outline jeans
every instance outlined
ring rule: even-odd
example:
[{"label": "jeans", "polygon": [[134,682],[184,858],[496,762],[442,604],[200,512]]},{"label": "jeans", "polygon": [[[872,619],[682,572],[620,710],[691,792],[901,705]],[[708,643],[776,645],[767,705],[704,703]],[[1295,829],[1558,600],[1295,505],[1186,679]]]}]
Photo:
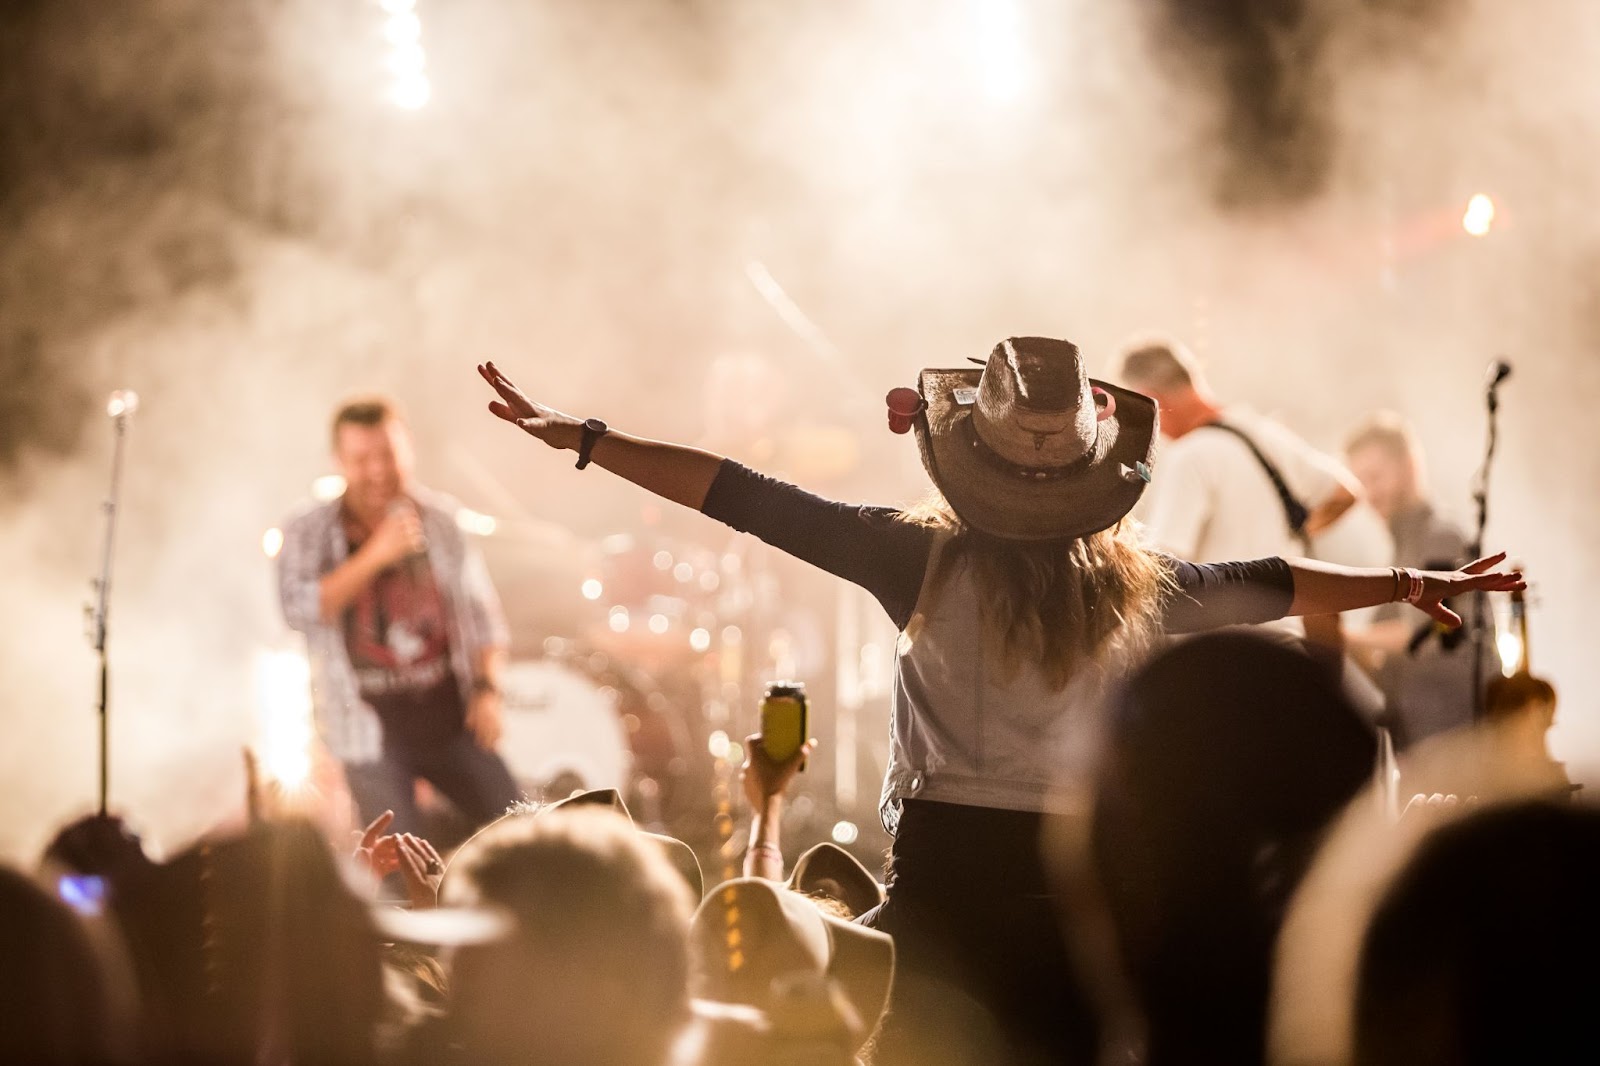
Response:
[{"label": "jeans", "polygon": [[1097,1045],[1097,1021],[1063,937],[1063,913],[1039,855],[1043,818],[1039,814],[906,799],[894,844],[885,902],[856,920],[896,938],[896,970],[889,1006],[874,1043],[873,1066],[1024,1066],[1094,1062]]},{"label": "jeans", "polygon": [[418,833],[422,829],[414,797],[415,779],[424,779],[446,797],[475,828],[497,818],[522,797],[507,766],[498,754],[483,748],[463,729],[441,743],[420,748],[389,747],[378,762],[345,765],[346,780],[364,826],[386,810],[392,810],[395,816],[390,833]]}]

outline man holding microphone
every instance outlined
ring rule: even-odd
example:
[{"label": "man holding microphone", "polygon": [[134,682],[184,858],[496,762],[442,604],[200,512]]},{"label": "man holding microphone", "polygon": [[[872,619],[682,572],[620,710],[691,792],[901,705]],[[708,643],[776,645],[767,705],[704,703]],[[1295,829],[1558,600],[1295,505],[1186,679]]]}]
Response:
[{"label": "man holding microphone", "polygon": [[306,635],[318,732],[331,754],[340,760],[363,824],[393,810],[392,833],[419,832],[414,793],[416,779],[426,779],[476,827],[498,816],[519,797],[510,771],[495,749],[501,734],[500,672],[508,643],[507,627],[481,555],[457,526],[455,502],[413,483],[414,453],[408,428],[392,400],[375,397],[349,401],[338,409],[332,423],[333,454],[346,485],[343,496],[303,511],[286,524],[278,565],[280,599],[287,624]]}]

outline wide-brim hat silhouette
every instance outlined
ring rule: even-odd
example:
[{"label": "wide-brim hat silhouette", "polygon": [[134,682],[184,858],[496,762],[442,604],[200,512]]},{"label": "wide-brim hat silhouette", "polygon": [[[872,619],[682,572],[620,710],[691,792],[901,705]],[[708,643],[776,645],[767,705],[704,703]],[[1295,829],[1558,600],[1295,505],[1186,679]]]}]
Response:
[{"label": "wide-brim hat silhouette", "polygon": [[1003,539],[1034,541],[1074,539],[1111,527],[1133,509],[1151,478],[1158,417],[1154,400],[1125,388],[1087,377],[1078,346],[1062,339],[1017,337],[1002,341],[979,367],[922,370],[918,385],[924,408],[913,421],[925,469],[962,523],[976,530]]}]

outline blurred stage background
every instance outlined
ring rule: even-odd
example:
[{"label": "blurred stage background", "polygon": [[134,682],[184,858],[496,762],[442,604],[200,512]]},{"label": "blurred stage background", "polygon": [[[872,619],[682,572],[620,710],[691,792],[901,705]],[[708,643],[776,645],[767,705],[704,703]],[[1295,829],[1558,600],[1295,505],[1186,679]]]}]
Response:
[{"label": "blurred stage background", "polygon": [[[647,435],[699,442],[833,496],[908,503],[924,486],[912,439],[884,432],[881,396],[926,365],[956,365],[1007,335],[1039,332],[1078,339],[1100,373],[1132,332],[1170,330],[1198,349],[1224,395],[1275,414],[1330,451],[1368,410],[1394,407],[1418,425],[1444,508],[1471,527],[1470,480],[1483,452],[1485,367],[1509,359],[1487,544],[1509,549],[1529,574],[1532,663],[1563,695],[1551,746],[1578,782],[1600,769],[1588,596],[1598,583],[1600,357],[1600,7],[1557,0],[1498,5],[1422,0],[1152,0],[1146,3],[858,0],[768,6],[695,0],[5,0],[0,16],[0,543],[5,555],[0,854],[30,860],[54,827],[95,804],[95,659],[84,636],[113,440],[105,396],[126,387],[143,399],[130,431],[111,616],[112,800],[159,853],[175,849],[242,803],[241,746],[297,743],[265,714],[294,703],[293,639],[279,617],[265,537],[328,471],[327,417],[346,393],[386,389],[410,410],[424,480],[470,507],[529,669],[603,706],[611,688],[675,721],[685,691],[724,699],[729,744],[750,729],[759,682],[788,673],[809,683],[823,746],[793,811],[792,841],[837,832],[868,852],[882,846],[874,812],[887,718],[885,624],[860,597],[697,516],[664,510],[598,470],[583,474],[487,415],[474,363],[490,357],[542,400]],[[584,742],[595,759],[625,757],[614,730]],[[697,765],[722,741],[690,735]]]}]

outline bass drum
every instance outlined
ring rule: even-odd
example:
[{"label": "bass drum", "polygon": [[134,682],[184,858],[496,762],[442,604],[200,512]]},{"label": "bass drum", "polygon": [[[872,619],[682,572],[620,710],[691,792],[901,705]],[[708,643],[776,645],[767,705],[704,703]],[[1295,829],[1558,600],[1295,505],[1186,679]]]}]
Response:
[{"label": "bass drum", "polygon": [[500,750],[520,788],[532,799],[550,802],[582,789],[615,788],[623,796],[637,822],[659,824],[673,820],[675,804],[702,791],[692,780],[696,774],[693,735],[682,697],[674,698],[649,676],[599,651],[561,651],[507,663],[500,678],[504,697],[504,727]]}]

